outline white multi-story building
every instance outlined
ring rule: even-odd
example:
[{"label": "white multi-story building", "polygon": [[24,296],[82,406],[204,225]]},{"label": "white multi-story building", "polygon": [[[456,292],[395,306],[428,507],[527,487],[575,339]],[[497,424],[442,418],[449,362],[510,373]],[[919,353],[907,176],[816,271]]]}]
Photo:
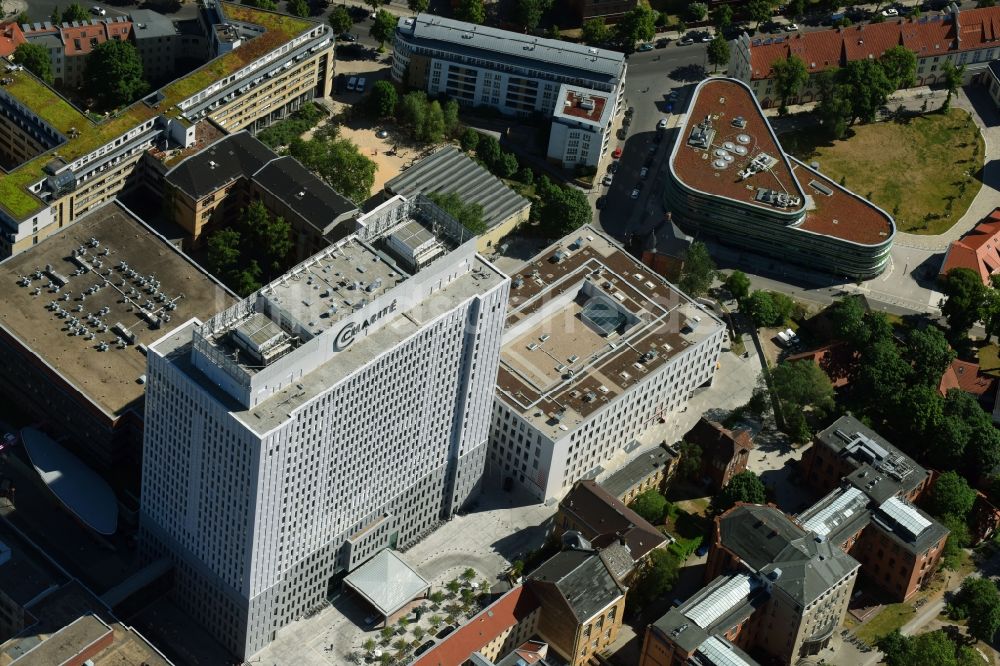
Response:
[{"label": "white multi-story building", "polygon": [[588,226],[543,251],[513,275],[494,406],[487,473],[491,479],[520,484],[539,499],[561,498],[578,479],[598,477],[607,465],[637,451],[637,437],[684,406],[694,389],[712,380],[726,329],[720,320],[633,258],[607,236]]},{"label": "white multi-story building", "polygon": [[[466,106],[492,107],[507,115],[529,116],[536,113],[553,118],[553,131],[548,150],[549,158],[573,166],[577,164],[595,165],[606,145],[604,139],[612,120],[621,109],[624,96],[627,65],[623,53],[565,41],[547,39],[427,14],[399,19],[394,40],[392,75],[394,80],[427,92],[432,97],[444,95]],[[567,142],[580,139],[581,117],[562,116],[563,124],[558,122],[567,97],[566,85],[575,95],[597,97],[605,100],[597,117],[584,118],[588,135],[594,131],[594,122],[604,127],[589,158],[567,159],[566,143],[556,143],[557,137]]]},{"label": "white multi-story building", "polygon": [[609,145],[615,110],[615,100],[608,95],[593,90],[576,88],[564,84],[560,87],[553,116],[547,153],[548,158],[566,168],[572,168],[577,165],[596,166]]},{"label": "white multi-story building", "polygon": [[143,464],[142,537],[148,558],[166,554],[175,562],[175,593],[186,609],[241,659],[267,646],[279,628],[324,602],[346,574],[383,548],[411,545],[476,494],[482,474],[510,280],[475,253],[476,240],[428,200],[395,198],[359,219],[359,232],[310,258],[248,298],[204,323],[195,320],[150,346]]}]

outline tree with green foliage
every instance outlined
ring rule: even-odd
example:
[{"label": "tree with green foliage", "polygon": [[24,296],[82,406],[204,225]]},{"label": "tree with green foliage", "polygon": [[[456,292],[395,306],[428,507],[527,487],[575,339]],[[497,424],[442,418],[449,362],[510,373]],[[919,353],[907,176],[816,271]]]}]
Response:
[{"label": "tree with green foliage", "polygon": [[941,562],[942,568],[949,570],[956,570],[960,567],[963,557],[963,551],[971,544],[971,538],[968,526],[964,520],[953,516],[944,516],[938,519],[949,532],[942,551]]},{"label": "tree with green foliage", "polygon": [[945,276],[941,287],[946,299],[942,307],[942,313],[945,317],[949,327],[949,337],[953,343],[966,339],[971,328],[979,318],[982,307],[985,300],[985,287],[977,273],[967,268],[953,268]]},{"label": "tree with green foliage", "polygon": [[692,2],[687,5],[687,12],[692,21],[698,22],[703,21],[708,15],[709,10],[708,5],[702,2]]},{"label": "tree with green foliage", "polygon": [[426,12],[429,6],[429,0],[407,0],[407,5],[411,12],[417,13],[421,13]]},{"label": "tree with green foliage", "polygon": [[[325,110],[314,103],[308,103],[283,120],[279,121],[260,131],[257,136],[259,140],[273,149],[288,145],[293,139],[299,137],[307,131],[317,126],[325,115]],[[336,131],[336,125],[328,125],[324,129],[331,128]]]},{"label": "tree with green foliage", "polygon": [[390,41],[393,37],[398,19],[391,13],[383,9],[379,9],[376,14],[369,31],[369,35],[374,39],[379,42],[379,50],[383,49],[385,42]]},{"label": "tree with green foliage", "polygon": [[733,298],[741,303],[750,293],[751,283],[749,277],[742,271],[735,269],[724,279],[724,286]]},{"label": "tree with green foliage", "polygon": [[526,185],[532,185],[534,180],[534,173],[530,167],[524,166],[518,171],[515,177],[518,181]]},{"label": "tree with green foliage", "polygon": [[460,136],[459,141],[462,151],[469,152],[475,151],[480,140],[481,134],[472,128],[466,128]]},{"label": "tree with green foliage", "polygon": [[459,0],[458,4],[455,10],[455,16],[460,20],[478,24],[485,23],[486,11],[483,0]]},{"label": "tree with green foliage", "polygon": [[692,443],[682,441],[679,446],[680,460],[678,464],[678,477],[696,482],[701,473],[702,465],[702,451],[699,445]]},{"label": "tree with green foliage", "polygon": [[937,387],[945,370],[956,356],[941,330],[934,326],[927,326],[927,328],[914,330],[910,334],[906,349],[905,357],[913,364],[913,377],[916,381],[931,386]]},{"label": "tree with green foliage", "polygon": [[502,150],[496,137],[489,135],[480,135],[476,150],[477,157],[485,164],[488,169],[492,170],[494,166],[501,157]]},{"label": "tree with green foliage", "polygon": [[963,81],[966,68],[965,64],[961,64],[956,67],[951,61],[946,59],[942,66],[942,74],[944,78],[944,85],[947,91],[947,95],[941,107],[942,112],[946,112],[950,107],[951,99],[961,85]]},{"label": "tree with green foliage", "polygon": [[277,4],[276,0],[242,0],[242,4],[263,10],[270,11],[277,11]]},{"label": "tree with green foliage", "polygon": [[995,582],[987,578],[973,577],[967,577],[964,581],[954,600],[948,607],[949,616],[957,620],[968,619],[968,626],[970,634],[974,637],[987,643],[992,643],[994,636],[1000,628],[1000,593]]},{"label": "tree with green foliage", "polygon": [[487,228],[484,218],[484,210],[481,204],[463,201],[457,192],[439,193],[427,194],[430,200],[440,207],[464,227],[474,234],[483,234]]},{"label": "tree with green foliage", "polygon": [[347,33],[353,26],[353,20],[346,6],[342,5],[338,5],[332,9],[327,21],[336,35]]},{"label": "tree with green foliage", "polygon": [[852,60],[841,71],[844,83],[849,87],[851,94],[853,117],[859,119],[866,124],[874,121],[879,108],[885,106],[889,96],[895,89],[894,82],[890,80],[883,65],[878,61],[866,59]]},{"label": "tree with green foliage", "polygon": [[739,502],[754,504],[763,504],[766,500],[766,488],[757,475],[751,471],[743,471],[733,476],[723,489],[713,498],[712,504],[714,512],[721,513],[727,510]]},{"label": "tree with green foliage", "polygon": [[[576,188],[554,184],[544,174],[536,183],[536,192],[539,202],[533,206],[531,213],[532,219],[540,223],[540,229],[550,238],[560,238],[591,222],[592,216],[592,209],[589,201],[582,191]],[[480,149],[484,145],[481,140]]]},{"label": "tree with green foliage", "polygon": [[231,286],[234,291],[241,296],[246,297],[260,289],[262,285],[261,280],[262,271],[256,260],[251,260],[248,265],[234,276],[231,282]]},{"label": "tree with green foliage", "polygon": [[996,6],[996,0],[978,0],[975,8],[987,8]]},{"label": "tree with green foliage", "polygon": [[878,61],[894,89],[907,88],[913,85],[917,66],[915,53],[905,46],[898,45],[886,50]]},{"label": "tree with green foliage", "polygon": [[626,597],[626,607],[629,612],[635,612],[647,606],[651,603],[667,594],[676,583],[681,563],[672,551],[663,549],[654,549],[648,555],[648,564],[641,572]]},{"label": "tree with green foliage", "polygon": [[750,316],[757,328],[782,324],[785,322],[781,318],[776,304],[773,298],[772,293],[764,290],[756,290],[747,297],[741,307]]},{"label": "tree with green foliage", "polygon": [[655,34],[655,24],[657,12],[644,5],[640,4],[623,16],[615,26],[615,33],[619,44],[627,54],[634,51],[636,42],[643,42],[651,40]]},{"label": "tree with green foliage", "polygon": [[809,78],[808,70],[804,61],[797,55],[793,54],[786,58],[781,58],[772,63],[773,77],[775,88],[775,93],[779,99],[781,107],[787,111],[787,105],[789,100],[797,98]]},{"label": "tree with green foliage", "polygon": [[645,520],[654,525],[658,525],[662,522],[667,509],[668,503],[665,497],[655,489],[651,488],[638,495],[629,506],[629,507]]},{"label": "tree with green foliage", "polygon": [[242,241],[242,256],[250,256],[269,267],[268,275],[278,274],[283,268],[293,246],[291,226],[280,216],[272,216],[261,200],[253,200],[243,211],[238,226],[239,236]]},{"label": "tree with green foliage", "polygon": [[816,75],[817,96],[819,100],[817,107],[817,113],[826,132],[832,139],[842,139],[846,133],[849,124],[854,118],[851,88],[839,81],[839,70],[835,68],[830,70],[823,71]]},{"label": "tree with green foliage", "polygon": [[971,510],[976,498],[976,491],[970,487],[967,481],[954,470],[950,470],[939,475],[932,486],[925,502],[925,507],[928,512],[935,516],[953,515],[964,520]]},{"label": "tree with green foliage", "polygon": [[95,91],[104,108],[115,107],[130,103],[144,94],[149,87],[143,76],[143,65],[137,49],[130,41],[107,40],[92,49],[86,60],[85,81],[90,90]]},{"label": "tree with green foliage", "polygon": [[16,15],[14,22],[20,25],[31,23],[30,15],[25,11],[21,11]]},{"label": "tree with green foliage", "polygon": [[397,111],[397,119],[401,125],[407,128],[414,139],[424,136],[424,128],[426,123],[429,101],[425,91],[412,91],[403,95],[398,104]]},{"label": "tree with green foliage", "polygon": [[439,143],[444,140],[445,134],[445,123],[443,110],[439,100],[433,100],[428,106],[422,135],[420,138],[423,142],[433,144]]},{"label": "tree with green foliage", "polygon": [[459,105],[457,101],[453,99],[448,99],[442,105],[444,128],[445,134],[450,137],[455,136],[461,128],[459,117]]},{"label": "tree with green foliage", "polygon": [[543,14],[549,10],[551,6],[551,0],[515,0],[513,14],[514,22],[520,25],[522,29],[529,32],[533,32],[538,26]]},{"label": "tree with green foliage", "polygon": [[867,343],[868,335],[868,330],[865,320],[866,310],[861,299],[854,296],[847,296],[835,302],[828,310],[828,315],[832,325],[834,338],[845,341],[859,351]]},{"label": "tree with green foliage", "polygon": [[767,0],[750,0],[746,7],[749,18],[755,22],[754,32],[758,31],[761,23],[771,20],[772,14],[772,4]]},{"label": "tree with green foliage", "polygon": [[227,280],[239,263],[241,238],[240,233],[234,229],[221,229],[209,235],[207,241],[207,256],[209,268],[213,274],[223,280]]},{"label": "tree with green foliage", "polygon": [[495,165],[494,171],[496,175],[502,178],[512,178],[517,172],[520,166],[516,155],[510,152],[503,152],[501,157]]},{"label": "tree with green foliage", "polygon": [[308,2],[305,0],[288,0],[287,7],[289,14],[300,17],[309,17],[311,12]]},{"label": "tree with green foliage", "polygon": [[360,203],[369,197],[374,182],[377,166],[375,162],[361,153],[356,145],[346,138],[330,138],[325,140],[316,138],[309,142],[296,138],[289,145],[289,153],[331,186],[334,190],[356,203]]},{"label": "tree with green foliage", "polygon": [[26,42],[17,46],[17,47],[12,55],[14,63],[23,66],[44,82],[51,85],[53,82],[53,77],[49,55],[47,49],[42,45],[32,42]]},{"label": "tree with green foliage", "polygon": [[582,40],[586,43],[592,45],[603,44],[609,41],[612,35],[611,30],[602,18],[593,18],[584,22],[581,34]]},{"label": "tree with green foliage", "polygon": [[709,44],[707,51],[708,62],[713,65],[714,71],[720,66],[726,65],[729,61],[730,55],[730,50],[729,43],[721,32],[717,32]]},{"label": "tree with green foliage", "polygon": [[733,15],[732,9],[728,4],[724,4],[718,6],[713,13],[713,23],[717,30],[721,32],[725,31],[732,25]]},{"label": "tree with green foliage", "polygon": [[986,335],[985,340],[985,344],[989,344],[992,337],[996,334],[1000,339],[1000,275],[992,275],[990,284],[984,291],[983,299],[980,308],[980,321],[983,323]]},{"label": "tree with green foliage", "polygon": [[982,662],[977,653],[968,646],[957,642],[947,633],[941,630],[910,636],[903,636],[897,628],[891,633],[879,638],[876,643],[883,656],[883,661],[889,666],[976,666]]},{"label": "tree with green foliage", "polygon": [[685,253],[678,285],[684,292],[693,297],[702,296],[706,294],[716,274],[716,266],[705,243],[701,241],[693,241]]},{"label": "tree with green foliage", "polygon": [[72,22],[89,21],[90,15],[88,11],[77,2],[71,2],[62,15],[62,22]]},{"label": "tree with green foliage", "polygon": [[[956,434],[958,446],[956,453],[961,456],[961,460],[950,466],[941,465],[941,467],[959,467],[968,478],[978,477],[986,470],[991,470],[1000,465],[1000,431],[993,426],[990,414],[981,408],[977,398],[970,393],[957,389],[950,389],[944,397],[943,411],[946,423],[950,424],[949,434]],[[937,449],[943,448],[943,436],[939,438]]]},{"label": "tree with green foliage", "polygon": [[899,349],[892,340],[882,340],[871,343],[862,351],[860,366],[854,386],[854,390],[861,400],[870,404],[876,401],[889,401],[900,395],[907,386],[912,368],[901,356]]},{"label": "tree with green foliage", "polygon": [[55,5],[50,15],[50,22],[55,26],[59,26],[62,22],[62,16],[58,5]]},{"label": "tree with green foliage", "polygon": [[378,119],[395,117],[396,108],[398,101],[398,95],[395,87],[389,81],[383,80],[378,80],[373,86],[368,99],[368,107],[371,113]]},{"label": "tree with green foliage", "polygon": [[817,418],[821,418],[833,410],[835,406],[833,385],[828,375],[812,361],[805,360],[792,363],[784,361],[771,370],[771,391],[780,406],[785,423],[785,431],[797,441],[805,442],[813,435],[806,416],[807,407]]}]

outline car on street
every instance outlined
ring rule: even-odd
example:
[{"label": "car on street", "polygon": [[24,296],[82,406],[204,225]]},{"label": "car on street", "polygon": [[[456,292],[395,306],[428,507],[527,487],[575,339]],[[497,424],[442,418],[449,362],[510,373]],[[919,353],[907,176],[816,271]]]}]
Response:
[{"label": "car on street", "polygon": [[881,11],[881,15],[884,17],[896,17],[900,14],[897,9],[891,7]]},{"label": "car on street", "polygon": [[618,147],[613,151],[612,156],[613,159],[617,159],[621,158],[623,151],[622,147]]},{"label": "car on street", "polygon": [[604,177],[602,181],[603,185],[608,186],[612,185],[613,179],[613,174],[609,174]]},{"label": "car on street", "polygon": [[799,30],[799,28],[797,24],[793,23],[789,23],[784,26],[785,33],[786,32],[794,32],[798,30]]},{"label": "car on street", "polygon": [[631,117],[634,113],[635,110],[633,106],[629,106],[626,110],[625,112],[625,116],[627,117]]},{"label": "car on street", "polygon": [[690,37],[684,37],[678,41],[678,45],[681,46],[685,46],[690,45],[694,43],[694,39]]},{"label": "car on street", "polygon": [[339,35],[338,39],[342,41],[353,42],[357,42],[357,36],[353,34],[345,32]]},{"label": "car on street", "polygon": [[640,190],[638,188],[634,188],[630,194],[630,198],[634,200],[638,198],[640,194]]},{"label": "car on street", "polygon": [[666,128],[667,127],[668,119],[666,118],[662,118],[658,121],[657,125],[657,129],[662,130]]},{"label": "car on street", "polygon": [[653,44],[649,43],[641,43],[636,49],[637,52],[647,52],[653,50],[654,48]]},{"label": "car on street", "polygon": [[671,41],[670,38],[661,38],[655,41],[655,48],[659,49],[661,48],[665,48],[669,43]]},{"label": "car on street", "polygon": [[620,164],[617,162],[614,162],[610,163],[607,169],[608,173],[614,174],[618,171]]},{"label": "car on street", "polygon": [[617,138],[620,140],[625,140],[627,136],[627,130],[624,126],[617,131]]},{"label": "car on street", "polygon": [[630,125],[632,117],[630,116],[625,116],[622,122],[622,126],[626,128]]},{"label": "car on street", "polygon": [[706,544],[700,546],[696,551],[696,556],[701,557],[706,556],[710,547]]},{"label": "car on street", "polygon": [[91,13],[96,14],[94,15],[102,16],[106,15],[106,9],[96,5],[91,7]]},{"label": "car on street", "polygon": [[640,178],[645,179],[648,175],[649,169],[645,166],[641,168],[640,173]]},{"label": "car on street", "polygon": [[596,204],[596,208],[600,210],[604,208],[605,204],[606,204],[607,198],[606,196],[602,195],[597,199]]},{"label": "car on street", "polygon": [[698,36],[698,41],[702,43],[708,43],[712,41],[711,35],[707,32],[703,32]]}]

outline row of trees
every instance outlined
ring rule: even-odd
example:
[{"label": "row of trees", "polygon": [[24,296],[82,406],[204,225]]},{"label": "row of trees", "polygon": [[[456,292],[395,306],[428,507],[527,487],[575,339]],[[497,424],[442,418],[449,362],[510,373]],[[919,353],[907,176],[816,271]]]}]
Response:
[{"label": "row of trees", "polygon": [[912,636],[903,636],[898,629],[878,640],[877,646],[882,653],[884,662],[889,666],[980,666],[983,660],[970,646],[957,643],[944,629]]},{"label": "row of trees", "polygon": [[288,147],[288,153],[321,178],[340,194],[357,203],[361,203],[369,197],[374,183],[377,166],[375,162],[361,153],[356,145],[348,139],[340,137],[338,128],[333,125],[327,125],[315,133],[312,140],[306,142],[300,138],[293,139]]},{"label": "row of trees", "polygon": [[988,578],[972,577],[966,578],[954,599],[947,607],[948,614],[954,620],[968,620],[967,626],[970,634],[977,639],[991,644],[1000,626],[1000,593],[995,582]]},{"label": "row of trees", "polygon": [[310,102],[284,120],[275,123],[258,133],[257,138],[266,145],[273,149],[289,145],[292,141],[317,125],[326,114],[322,107]]},{"label": "row of trees", "polygon": [[[142,62],[138,52],[133,44],[127,41],[109,40],[95,46],[86,57],[84,80],[86,89],[94,94],[102,108],[108,109],[133,102],[144,94],[149,87],[144,77]],[[14,62],[23,66],[48,84],[52,84],[54,79],[48,52],[41,44],[25,43],[18,46],[13,55]]]},{"label": "row of trees", "polygon": [[[407,129],[413,139],[419,143],[432,144],[440,143],[446,138],[455,136],[461,128],[458,103],[452,99],[446,100],[443,104],[437,100],[431,100],[424,91],[414,91],[408,93],[401,98],[395,110],[395,115],[399,123]],[[379,107],[379,112],[383,113],[389,110],[391,105],[387,100],[392,100],[392,94],[388,91],[393,87],[388,82],[382,81],[378,90],[373,89],[372,98]]]},{"label": "row of trees", "polygon": [[581,36],[584,42],[594,45],[616,44],[627,53],[631,53],[634,49],[637,42],[645,42],[654,38],[661,13],[641,4],[629,12],[618,22],[612,26],[608,26],[603,19],[596,18],[585,21],[582,27]]}]

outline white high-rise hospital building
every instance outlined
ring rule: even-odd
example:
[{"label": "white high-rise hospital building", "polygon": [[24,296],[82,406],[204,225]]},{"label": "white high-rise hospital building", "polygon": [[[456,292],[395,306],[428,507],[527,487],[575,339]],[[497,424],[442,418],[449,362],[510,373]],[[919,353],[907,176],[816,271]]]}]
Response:
[{"label": "white high-rise hospital building", "polygon": [[483,470],[510,281],[475,252],[476,240],[427,200],[396,197],[359,219],[357,233],[318,253],[240,303],[203,323],[194,320],[149,346],[142,490],[142,541],[147,557],[169,556],[175,566],[175,594],[187,611],[242,659],[267,646],[277,630],[325,600],[345,574],[383,548],[410,545],[459,508],[477,489]]}]

